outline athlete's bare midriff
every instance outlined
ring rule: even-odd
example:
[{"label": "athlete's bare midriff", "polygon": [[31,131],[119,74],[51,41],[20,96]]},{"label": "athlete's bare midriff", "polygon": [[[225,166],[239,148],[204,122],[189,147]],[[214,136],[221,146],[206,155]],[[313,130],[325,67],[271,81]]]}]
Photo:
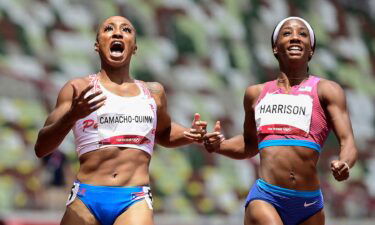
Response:
[{"label": "athlete's bare midriff", "polygon": [[320,188],[316,166],[318,161],[319,155],[316,151],[308,148],[296,146],[272,146],[262,149],[260,152],[261,161],[260,168],[260,177],[268,183],[281,187],[295,190],[308,191],[318,190]]},{"label": "athlete's bare midriff", "polygon": [[149,184],[149,173],[148,169],[151,157],[148,153],[138,149],[111,147],[107,147],[81,155],[79,159],[80,163],[80,168],[76,178],[82,183],[100,186],[140,186]]}]

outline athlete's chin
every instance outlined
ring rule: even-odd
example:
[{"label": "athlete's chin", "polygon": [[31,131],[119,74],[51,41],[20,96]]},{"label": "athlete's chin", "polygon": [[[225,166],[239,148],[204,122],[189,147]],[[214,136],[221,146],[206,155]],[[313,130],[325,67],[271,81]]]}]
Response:
[{"label": "athlete's chin", "polygon": [[289,54],[288,56],[289,60],[302,60],[304,58],[303,55],[299,54]]},{"label": "athlete's chin", "polygon": [[291,55],[289,56],[288,57],[288,61],[291,63],[307,63],[308,61],[308,59],[306,57],[298,55]]},{"label": "athlete's chin", "polygon": [[107,60],[108,65],[112,66],[110,67],[118,68],[126,65],[126,61],[125,58],[119,59],[113,59],[111,58]]},{"label": "athlete's chin", "polygon": [[297,59],[302,60],[307,59],[308,57],[306,53],[304,52],[288,52],[286,55],[287,58],[297,60]]}]

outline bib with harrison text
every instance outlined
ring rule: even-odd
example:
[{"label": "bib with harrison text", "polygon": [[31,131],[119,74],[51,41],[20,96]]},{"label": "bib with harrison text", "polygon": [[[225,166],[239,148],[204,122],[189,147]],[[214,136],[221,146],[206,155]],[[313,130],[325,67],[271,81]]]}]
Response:
[{"label": "bib with harrison text", "polygon": [[308,95],[271,94],[268,93],[255,107],[255,117],[257,129],[258,132],[264,134],[280,134],[297,135],[307,137],[310,130],[310,126],[312,113],[313,99]]}]

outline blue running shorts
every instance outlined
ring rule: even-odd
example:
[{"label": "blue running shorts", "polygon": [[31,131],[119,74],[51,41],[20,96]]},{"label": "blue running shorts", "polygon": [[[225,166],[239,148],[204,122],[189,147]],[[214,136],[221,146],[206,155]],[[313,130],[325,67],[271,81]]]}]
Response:
[{"label": "blue running shorts", "polygon": [[71,193],[66,204],[67,205],[73,202],[77,196],[86,206],[99,222],[103,225],[111,225],[115,222],[116,218],[129,208],[130,206],[139,201],[145,199],[150,209],[152,209],[152,197],[150,187],[146,186],[131,186],[127,187],[117,186],[95,186],[81,183],[77,180],[73,185]]},{"label": "blue running shorts", "polygon": [[267,202],[274,206],[283,221],[284,225],[295,225],[299,224],[303,222],[315,214],[323,208],[324,204],[323,196],[321,190],[311,191],[300,191],[283,188],[273,185],[269,184],[262,179],[258,179],[253,186],[250,191],[247,197],[245,207],[245,209],[252,200],[262,200]]}]

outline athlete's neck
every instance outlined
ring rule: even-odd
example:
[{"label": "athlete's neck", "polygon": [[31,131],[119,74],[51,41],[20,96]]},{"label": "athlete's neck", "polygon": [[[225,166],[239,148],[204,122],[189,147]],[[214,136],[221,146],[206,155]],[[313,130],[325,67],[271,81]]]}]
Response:
[{"label": "athlete's neck", "polygon": [[287,90],[289,90],[290,87],[301,84],[304,80],[308,79],[309,76],[307,72],[303,73],[304,74],[290,73],[288,74],[282,71],[281,71],[278,76],[277,78],[278,84],[276,85],[283,87]]},{"label": "athlete's neck", "polygon": [[129,66],[125,67],[114,68],[112,67],[107,67],[102,65],[102,67],[99,73],[100,76],[103,81],[110,80],[110,81],[120,85],[124,83],[131,82],[134,80],[130,77],[129,68]]},{"label": "athlete's neck", "polygon": [[280,72],[278,76],[278,80],[285,83],[290,85],[291,86],[297,85],[299,84],[309,76],[308,73],[308,64],[306,63],[297,63],[299,62],[292,63],[294,62],[283,63],[279,61]]},{"label": "athlete's neck", "polygon": [[301,82],[308,77],[308,63],[306,62],[302,62],[298,61],[292,62],[293,61],[283,62],[279,61],[280,73],[278,76],[278,78],[285,80],[285,78],[287,78],[289,82],[290,86],[298,85]]}]

